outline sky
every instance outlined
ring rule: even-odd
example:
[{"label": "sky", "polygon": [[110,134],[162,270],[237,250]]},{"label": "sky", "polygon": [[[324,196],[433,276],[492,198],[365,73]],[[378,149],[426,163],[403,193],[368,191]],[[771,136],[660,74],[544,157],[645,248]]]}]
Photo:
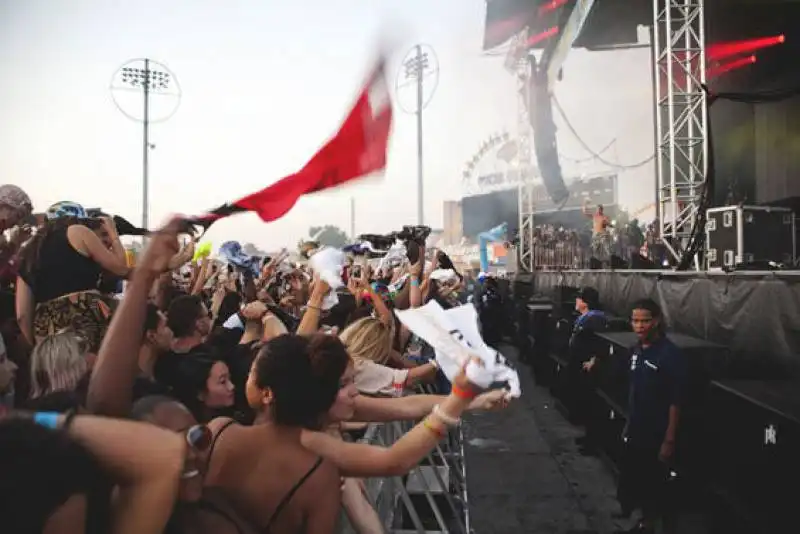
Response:
[{"label": "sky", "polygon": [[[150,219],[152,227],[174,213],[198,213],[257,190],[298,169],[335,132],[361,86],[380,38],[390,36],[395,44],[389,73],[396,75],[408,50],[418,42],[431,46],[438,61],[438,83],[423,114],[425,224],[442,227],[442,202],[463,197],[462,170],[485,139],[496,132],[517,130],[518,107],[514,77],[503,68],[503,57],[481,53],[485,0],[187,0],[119,2],[99,0],[0,0],[0,182],[23,186],[39,211],[62,199],[121,215],[138,225],[142,207],[142,126],[120,112],[109,89],[114,74],[130,59],[148,57],[166,66],[177,78],[181,91],[179,106],[170,119],[151,125],[150,137]],[[216,243],[233,239],[268,249],[294,245],[313,226],[333,223],[349,233],[351,197],[354,201],[356,233],[386,232],[416,222],[416,119],[397,107],[386,175],[302,199],[283,219],[266,225],[253,215],[240,215],[213,225],[208,237]],[[604,157],[625,166],[654,154],[652,93],[649,52],[647,48],[609,52],[571,51],[554,93],[580,138],[596,152],[616,140]],[[564,176],[604,172],[619,172],[619,204],[634,212],[654,201],[654,164],[620,172],[592,158],[559,117],[555,117]],[[162,98],[152,106],[159,116],[176,101]],[[128,94],[118,98],[129,113],[140,112]],[[478,170],[492,172],[495,163],[484,160]],[[405,101],[405,90],[395,92]]]}]

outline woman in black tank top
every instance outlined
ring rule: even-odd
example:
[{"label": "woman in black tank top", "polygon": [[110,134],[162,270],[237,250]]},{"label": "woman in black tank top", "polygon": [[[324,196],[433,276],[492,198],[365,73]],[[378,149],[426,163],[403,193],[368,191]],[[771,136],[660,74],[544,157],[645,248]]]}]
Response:
[{"label": "woman in black tank top", "polygon": [[346,350],[337,337],[319,334],[309,337],[286,334],[271,339],[261,349],[252,366],[246,387],[246,394],[249,405],[257,414],[254,426],[246,427],[224,419],[213,420],[209,425],[215,436],[209,452],[206,485],[217,490],[262,533],[279,534],[299,533],[328,534],[335,531],[341,504],[340,479],[338,471],[333,465],[305,449],[300,442],[302,428],[319,428],[325,415],[337,399],[350,360]]},{"label": "woman in black tank top", "polygon": [[115,301],[102,295],[97,289],[101,273],[105,270],[117,276],[126,277],[129,272],[124,251],[113,223],[110,219],[89,219],[80,205],[62,202],[48,210],[48,221],[38,228],[36,236],[27,243],[20,256],[20,275],[17,282],[17,315],[21,330],[30,343],[34,344],[46,336],[67,329],[72,329],[87,340],[90,352],[97,352],[108,325]]}]

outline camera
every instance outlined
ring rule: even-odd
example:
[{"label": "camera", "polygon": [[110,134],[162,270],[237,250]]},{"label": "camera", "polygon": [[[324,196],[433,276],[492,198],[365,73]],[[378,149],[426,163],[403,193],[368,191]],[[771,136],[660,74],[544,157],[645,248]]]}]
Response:
[{"label": "camera", "polygon": [[[396,239],[390,235],[367,234],[363,234],[359,236],[360,241],[365,241],[369,243],[375,251],[387,251],[395,243]],[[359,251],[353,250],[354,255],[364,255],[373,256],[368,251],[362,249]],[[383,256],[379,252],[376,257]]]},{"label": "camera", "polygon": [[431,228],[423,225],[417,225],[415,226],[403,226],[403,228],[400,232],[396,232],[392,234],[396,239],[404,240],[406,243],[413,242],[420,246],[424,246],[427,239],[431,232]]}]

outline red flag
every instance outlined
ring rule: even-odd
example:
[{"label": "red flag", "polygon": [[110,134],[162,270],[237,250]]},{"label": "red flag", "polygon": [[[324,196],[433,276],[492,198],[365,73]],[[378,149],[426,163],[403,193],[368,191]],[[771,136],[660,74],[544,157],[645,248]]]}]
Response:
[{"label": "red flag", "polygon": [[190,221],[207,227],[215,221],[235,213],[254,211],[266,222],[277,220],[288,212],[302,195],[328,189],[385,169],[387,157],[388,142],[392,119],[392,106],[384,71],[384,61],[380,60],[338,132],[310,160],[299,172],[285,177],[265,188],[230,204],[225,205]]}]

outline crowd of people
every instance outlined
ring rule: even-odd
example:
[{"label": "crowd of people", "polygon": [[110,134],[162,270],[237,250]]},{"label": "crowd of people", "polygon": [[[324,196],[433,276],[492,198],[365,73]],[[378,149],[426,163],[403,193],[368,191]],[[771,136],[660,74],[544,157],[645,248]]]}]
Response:
[{"label": "crowd of people", "polygon": [[647,265],[662,267],[667,258],[666,251],[658,233],[658,220],[648,224],[641,223],[638,219],[633,219],[624,224],[619,225],[604,213],[603,206],[597,206],[592,210],[587,203],[583,211],[585,216],[589,219],[588,224],[577,228],[544,224],[535,226],[533,230],[533,245],[534,263],[538,268],[553,269],[616,268],[642,268]]},{"label": "crowd of people", "polygon": [[[363,478],[407,474],[459,423],[464,411],[501,409],[509,403],[506,390],[481,387],[466,366],[449,378],[443,374],[433,349],[401,324],[393,311],[419,307],[434,299],[444,308],[456,306],[464,282],[461,276],[432,277],[447,261],[421,244],[399,266],[375,266],[352,257],[339,273],[346,285],[332,288],[328,278],[305,262],[290,263],[284,253],[252,262],[248,268],[198,256],[196,241],[179,246],[188,227],[178,218],[149,234],[146,248],[131,266],[112,217],[91,215],[78,203],[62,202],[37,215],[28,196],[15,185],[0,186],[0,218],[2,261],[2,321],[0,355],[0,508],[4,532],[13,533],[297,533],[334,533],[343,511],[358,533],[382,532],[381,520],[363,495]],[[354,442],[369,423],[401,420],[419,423],[388,448]],[[438,383],[440,395],[414,394],[419,383]],[[313,244],[303,250],[312,259],[319,249]]]}]

